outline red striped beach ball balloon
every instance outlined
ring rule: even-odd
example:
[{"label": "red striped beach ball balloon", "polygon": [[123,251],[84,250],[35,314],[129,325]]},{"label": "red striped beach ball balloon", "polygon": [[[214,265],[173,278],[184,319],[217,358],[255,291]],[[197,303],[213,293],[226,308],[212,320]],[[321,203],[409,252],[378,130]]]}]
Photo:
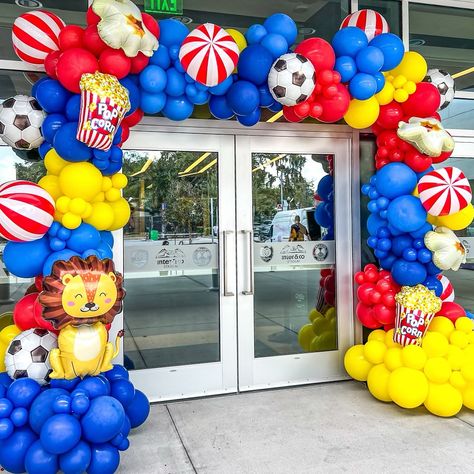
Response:
[{"label": "red striped beach ball balloon", "polygon": [[13,23],[12,36],[13,48],[20,59],[26,62],[38,65],[42,65],[46,56],[53,51],[59,50],[59,34],[65,24],[59,17],[47,11],[39,10],[25,13],[17,18]]},{"label": "red striped beach ball balloon", "polygon": [[471,203],[472,193],[469,182],[464,174],[459,168],[453,167],[445,167],[430,172],[424,175],[420,180],[418,184],[419,197],[423,205],[429,214],[436,216],[443,216],[453,214],[463,209]]},{"label": "red striped beach ball balloon", "polygon": [[46,191],[36,184],[28,181],[19,180],[8,182],[0,185],[0,236],[8,240],[18,242],[26,242],[39,239],[44,236],[52,224],[55,209],[54,200]]},{"label": "red striped beach ball balloon", "polygon": [[453,287],[449,279],[445,276],[441,274],[437,275],[437,277],[441,283],[443,288],[442,293],[439,298],[444,302],[453,302],[455,298],[454,288]]},{"label": "red striped beach ball balloon", "polygon": [[381,14],[373,10],[367,9],[363,9],[348,15],[341,24],[340,29],[350,26],[362,29],[365,33],[370,42],[374,37],[383,33],[388,33],[390,30],[387,22]]},{"label": "red striped beach ball balloon", "polygon": [[179,52],[179,58],[184,69],[195,81],[210,87],[217,85],[225,80],[232,72],[235,68],[237,64],[239,56],[239,48],[234,40],[223,28],[211,23],[206,23],[196,28],[185,38]]}]

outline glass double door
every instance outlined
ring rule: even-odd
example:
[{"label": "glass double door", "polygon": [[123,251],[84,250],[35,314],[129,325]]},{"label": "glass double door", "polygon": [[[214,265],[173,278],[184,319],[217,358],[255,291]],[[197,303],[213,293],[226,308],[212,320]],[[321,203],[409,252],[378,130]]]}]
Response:
[{"label": "glass double door", "polygon": [[124,171],[130,179],[125,194],[133,212],[123,234],[123,264],[127,293],[123,316],[125,334],[122,358],[135,383],[155,401],[340,379],[345,377],[342,362],[344,351],[352,341],[352,245],[350,139],[325,136],[319,138],[152,132],[136,132],[127,143],[129,149],[125,151]]}]

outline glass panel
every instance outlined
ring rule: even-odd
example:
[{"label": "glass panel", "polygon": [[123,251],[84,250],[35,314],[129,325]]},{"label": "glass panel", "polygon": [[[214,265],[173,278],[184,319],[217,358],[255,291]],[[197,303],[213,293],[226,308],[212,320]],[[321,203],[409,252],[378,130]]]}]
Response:
[{"label": "glass panel", "polygon": [[124,269],[127,291],[124,314],[125,340],[125,365],[131,369],[151,368],[219,361],[220,357],[219,340],[218,230],[218,169],[216,153],[169,151],[129,151],[124,152],[124,172],[130,179],[124,195],[132,208],[132,215],[124,230]]},{"label": "glass panel", "polygon": [[367,9],[371,9],[376,11],[383,15],[387,21],[389,25],[391,32],[401,37],[402,36],[401,7],[401,2],[398,0],[360,0],[358,4],[358,10]]},{"label": "glass panel", "polygon": [[311,155],[264,153],[252,153],[254,254],[254,270],[255,292],[254,308],[255,344],[255,357],[264,357],[314,351],[337,350],[337,321],[335,311],[335,278],[334,271],[335,255],[333,205],[334,194],[331,178],[325,188],[324,201],[315,193],[319,183],[332,169],[333,155]]},{"label": "glass panel", "polygon": [[[452,8],[430,5],[410,3],[409,8],[410,40],[410,49],[420,52],[426,59],[430,68],[437,68],[445,70],[452,74],[459,73],[473,67],[474,61],[474,9]],[[474,76],[472,72],[455,79],[456,90],[474,90]]]},{"label": "glass panel", "polygon": [[456,99],[450,103],[448,107],[440,111],[442,121],[445,128],[452,129],[467,129],[471,130],[474,129],[474,100],[466,99]]}]

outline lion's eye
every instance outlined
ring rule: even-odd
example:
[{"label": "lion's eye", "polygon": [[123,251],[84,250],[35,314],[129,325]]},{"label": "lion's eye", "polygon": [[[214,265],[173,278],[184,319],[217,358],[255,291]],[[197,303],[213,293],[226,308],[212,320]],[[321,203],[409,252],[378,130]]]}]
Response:
[{"label": "lion's eye", "polygon": [[82,295],[83,294],[79,293],[75,295],[76,300],[79,296],[80,297],[82,298]]},{"label": "lion's eye", "polygon": [[102,292],[98,295],[100,296],[104,296],[105,298],[106,294],[105,292]]}]

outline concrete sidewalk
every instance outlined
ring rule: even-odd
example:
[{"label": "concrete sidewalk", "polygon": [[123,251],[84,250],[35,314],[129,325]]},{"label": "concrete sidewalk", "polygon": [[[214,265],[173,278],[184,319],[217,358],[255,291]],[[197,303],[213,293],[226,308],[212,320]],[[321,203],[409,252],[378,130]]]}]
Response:
[{"label": "concrete sidewalk", "polygon": [[131,449],[123,454],[119,473],[137,474],[214,473],[224,474],[335,473],[343,472],[360,473],[474,473],[474,413],[464,409],[456,419],[441,419],[429,414],[422,408],[410,411],[376,401],[362,384],[351,381],[177,402],[153,406],[148,422],[131,436]]}]

